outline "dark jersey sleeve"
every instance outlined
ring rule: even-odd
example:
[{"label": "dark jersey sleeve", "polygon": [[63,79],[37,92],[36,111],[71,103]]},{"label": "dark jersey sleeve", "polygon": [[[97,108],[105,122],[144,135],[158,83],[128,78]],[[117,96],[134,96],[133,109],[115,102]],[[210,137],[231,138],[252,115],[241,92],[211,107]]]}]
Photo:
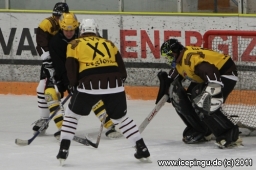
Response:
[{"label": "dark jersey sleeve", "polygon": [[66,60],[66,49],[67,43],[64,42],[59,35],[60,34],[56,34],[52,39],[49,44],[49,48],[50,54],[53,64],[53,66],[55,70],[55,78],[59,81],[60,81],[65,85],[67,86],[69,84],[68,80],[67,75],[65,64]]},{"label": "dark jersey sleeve", "polygon": [[41,47],[42,49],[43,47],[44,51],[49,51],[49,46],[48,48],[49,42],[49,41],[52,36],[50,33],[44,31],[39,27],[38,26],[36,36],[36,40],[37,44],[36,49],[39,55],[41,56],[42,54],[43,53]]},{"label": "dark jersey sleeve", "polygon": [[79,82],[79,64],[78,60],[72,57],[68,57],[66,60],[66,61],[65,65],[67,70],[68,70],[67,75],[69,81],[69,85],[73,86],[77,86]]},{"label": "dark jersey sleeve", "polygon": [[220,77],[220,73],[217,67],[214,65],[207,62],[203,62],[195,66],[195,71],[194,71],[196,75],[197,75],[205,82],[209,82],[209,80],[214,81],[216,81],[221,82]]}]

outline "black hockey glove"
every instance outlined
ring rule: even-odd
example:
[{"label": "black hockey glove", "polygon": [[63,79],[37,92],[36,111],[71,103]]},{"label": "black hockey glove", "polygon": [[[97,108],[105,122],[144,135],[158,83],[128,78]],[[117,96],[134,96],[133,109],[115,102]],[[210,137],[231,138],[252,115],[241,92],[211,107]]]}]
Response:
[{"label": "black hockey glove", "polygon": [[70,86],[69,84],[68,89],[68,93],[72,95],[73,95],[75,90],[76,90],[76,86]]},{"label": "black hockey glove", "polygon": [[46,59],[48,60],[43,60],[42,66],[43,64],[43,70],[45,74],[48,79],[52,80],[53,76],[54,78],[55,71],[53,66],[52,63],[51,59]]},{"label": "black hockey glove", "polygon": [[[169,93],[169,91],[170,85],[172,81],[169,77],[168,79],[168,74],[164,71],[160,71],[157,75],[158,78],[160,83],[159,89],[157,97],[155,104],[157,104],[166,93],[169,97],[170,96]],[[169,103],[171,103],[171,99],[170,98],[166,101]]]}]

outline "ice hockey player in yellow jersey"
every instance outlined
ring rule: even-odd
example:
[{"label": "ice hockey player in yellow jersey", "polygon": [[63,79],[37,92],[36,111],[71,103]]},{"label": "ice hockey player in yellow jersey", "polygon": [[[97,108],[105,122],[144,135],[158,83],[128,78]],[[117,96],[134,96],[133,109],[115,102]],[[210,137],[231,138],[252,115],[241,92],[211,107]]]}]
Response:
[{"label": "ice hockey player in yellow jersey", "polygon": [[127,76],[126,69],[121,55],[117,47],[109,40],[99,37],[97,33],[98,28],[97,25],[93,19],[83,19],[80,25],[80,37],[74,40],[68,44],[67,51],[66,68],[69,81],[69,89],[74,93],[69,104],[65,111],[65,116],[63,121],[63,125],[61,129],[61,142],[59,151],[57,158],[61,163],[67,159],[71,142],[75,134],[79,119],[83,116],[89,116],[92,107],[99,101],[103,101],[106,112],[111,119],[119,128],[124,137],[128,139],[136,148],[136,152],[134,155],[136,159],[142,160],[150,162],[150,154],[138,129],[138,128],[133,119],[128,116],[127,111],[127,107],[126,96],[124,88],[124,82]]}]

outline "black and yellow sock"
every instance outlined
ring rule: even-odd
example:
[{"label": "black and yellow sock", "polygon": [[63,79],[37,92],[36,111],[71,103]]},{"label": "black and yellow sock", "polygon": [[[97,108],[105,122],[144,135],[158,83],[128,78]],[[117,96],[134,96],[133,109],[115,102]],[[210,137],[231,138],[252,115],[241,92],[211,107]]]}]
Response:
[{"label": "black and yellow sock", "polygon": [[[95,114],[99,119],[101,122],[103,117],[103,116],[106,111],[104,107],[104,104],[102,100],[100,100],[97,104],[92,107],[92,109]],[[105,121],[104,127],[107,129],[114,125],[112,121],[109,117],[108,114]]]}]

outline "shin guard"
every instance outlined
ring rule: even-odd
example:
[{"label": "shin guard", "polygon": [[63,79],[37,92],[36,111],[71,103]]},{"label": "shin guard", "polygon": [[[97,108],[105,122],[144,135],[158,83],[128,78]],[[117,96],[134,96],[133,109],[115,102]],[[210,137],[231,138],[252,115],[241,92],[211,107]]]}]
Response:
[{"label": "shin guard", "polygon": [[[57,108],[58,110],[59,104],[59,103],[58,99],[57,94],[54,88],[47,88],[45,91],[45,97],[48,105],[49,111],[50,109],[50,114],[53,114],[54,113]],[[53,119],[58,129],[61,129],[63,120],[63,115],[60,110]]]}]

